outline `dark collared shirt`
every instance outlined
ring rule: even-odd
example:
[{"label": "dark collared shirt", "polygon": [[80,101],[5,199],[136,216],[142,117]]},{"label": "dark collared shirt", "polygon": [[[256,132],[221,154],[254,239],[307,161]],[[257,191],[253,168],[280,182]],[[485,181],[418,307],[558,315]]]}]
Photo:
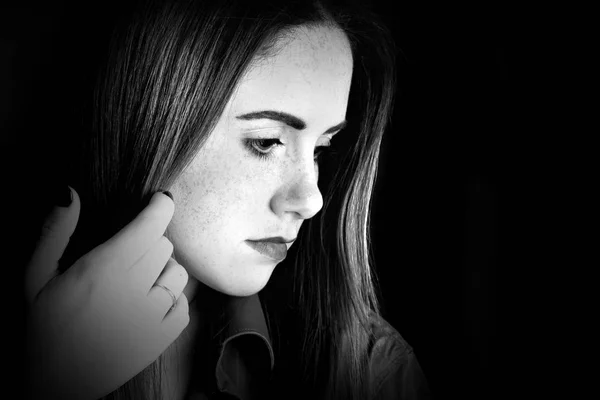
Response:
[{"label": "dark collared shirt", "polygon": [[[215,385],[212,390],[193,390],[186,400],[212,400],[222,399],[255,400],[260,398],[260,388],[267,385],[276,362],[266,322],[258,294],[244,298],[232,297],[226,306],[226,325],[218,334],[219,351],[215,371]],[[430,394],[426,380],[412,348],[393,327],[380,317],[373,316],[371,326],[374,343],[370,353],[370,378],[372,390],[371,400],[415,400],[430,399]]]}]

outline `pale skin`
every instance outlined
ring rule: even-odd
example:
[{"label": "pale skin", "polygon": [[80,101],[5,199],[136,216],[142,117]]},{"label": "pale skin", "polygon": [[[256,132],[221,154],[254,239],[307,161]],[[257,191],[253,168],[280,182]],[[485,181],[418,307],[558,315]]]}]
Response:
[{"label": "pale skin", "polygon": [[[185,267],[191,277],[184,292],[191,300],[197,279],[225,294],[244,296],[256,293],[265,286],[276,264],[247,246],[244,240],[278,236],[295,239],[304,220],[313,217],[323,206],[323,198],[317,186],[318,167],[314,161],[315,148],[328,145],[336,132],[324,133],[330,128],[345,120],[352,73],[352,57],[349,44],[343,32],[325,27],[299,30],[278,54],[250,71],[242,80],[206,144],[170,190],[174,195],[176,206],[174,215],[167,232],[175,247],[175,259]],[[270,119],[242,120],[236,116],[261,110],[276,110],[297,116],[307,124],[304,130],[298,130]],[[243,142],[245,138],[256,139],[260,138],[279,139],[284,145],[270,149],[271,157],[267,160],[260,159],[246,148]],[[261,148],[272,146],[272,141]]]},{"label": "pale skin", "polygon": [[[206,144],[170,190],[174,195],[176,208],[167,232],[175,247],[175,259],[188,270],[189,280],[184,292],[189,299],[193,299],[198,280],[221,292],[236,296],[254,295],[265,286],[277,264],[247,246],[244,240],[276,236],[295,239],[303,222],[312,217],[322,208],[323,199],[318,187],[318,164],[314,162],[316,148],[329,145],[337,132],[325,133],[345,120],[352,73],[352,57],[348,41],[343,32],[320,26],[316,29],[303,29],[275,56],[250,71],[242,80]],[[261,110],[274,110],[289,113],[302,119],[307,125],[303,130],[294,129],[281,122],[268,119],[240,120],[237,116]],[[242,144],[245,138],[260,138],[279,139],[284,145],[270,148],[272,158],[261,160]],[[189,370],[185,359],[177,359],[191,343],[195,322],[192,313],[191,324],[176,345],[172,360],[182,370]],[[187,386],[186,374],[178,373],[168,386],[173,390]],[[184,393],[171,393],[174,398],[182,398]],[[258,148],[267,150],[272,142]]]},{"label": "pale skin", "polygon": [[[318,166],[313,158],[318,148],[329,144],[336,132],[331,129],[345,120],[352,73],[352,57],[347,37],[336,28],[299,28],[275,56],[256,65],[241,80],[218,123],[201,150],[171,188],[175,203],[159,192],[140,216],[109,241],[88,253],[65,273],[54,278],[57,262],[75,228],[80,205],[77,195],[69,208],[56,208],[46,223],[48,228],[26,272],[26,287],[30,310],[30,334],[34,348],[55,349],[36,373],[54,372],[53,390],[58,398],[96,398],[115,390],[163,353],[168,364],[167,398],[183,398],[189,377],[190,360],[180,357],[192,343],[201,315],[187,307],[198,288],[199,281],[225,294],[243,296],[255,294],[265,286],[277,264],[245,244],[246,240],[277,236],[295,239],[303,222],[318,213],[324,202],[318,187]],[[305,122],[302,130],[269,119],[245,120],[237,116],[263,110],[272,110],[293,115]],[[178,299],[176,309],[169,311],[172,301],[166,291],[152,285],[159,282],[170,288]],[[104,333],[100,347],[97,332],[108,326],[119,327]],[[137,250],[134,256],[127,250],[133,244]],[[102,371],[112,371],[98,379]],[[256,152],[270,156],[261,159]],[[75,371],[79,380],[72,381]]]}]

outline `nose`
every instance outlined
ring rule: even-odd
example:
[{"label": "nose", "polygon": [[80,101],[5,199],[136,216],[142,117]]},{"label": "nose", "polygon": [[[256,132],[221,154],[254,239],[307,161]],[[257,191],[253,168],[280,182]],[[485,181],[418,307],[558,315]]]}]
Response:
[{"label": "nose", "polygon": [[294,214],[295,217],[301,219],[311,219],[323,206],[323,198],[317,184],[318,178],[318,172],[311,160],[311,166],[308,168],[298,168],[293,175],[292,179],[287,181],[279,191],[271,198],[270,206],[273,212],[278,216],[282,216],[288,213]]}]

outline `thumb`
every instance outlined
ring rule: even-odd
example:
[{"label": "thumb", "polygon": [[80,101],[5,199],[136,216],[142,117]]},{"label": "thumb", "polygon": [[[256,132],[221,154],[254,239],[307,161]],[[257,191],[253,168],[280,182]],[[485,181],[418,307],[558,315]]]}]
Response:
[{"label": "thumb", "polygon": [[[40,237],[25,271],[25,296],[30,305],[49,281],[56,276],[58,267],[58,262],[62,256],[76,227],[79,218],[80,208],[80,202],[79,197],[76,191],[67,186],[63,189],[66,200],[61,204],[54,207],[43,222]],[[71,201],[69,205],[69,197]]]}]

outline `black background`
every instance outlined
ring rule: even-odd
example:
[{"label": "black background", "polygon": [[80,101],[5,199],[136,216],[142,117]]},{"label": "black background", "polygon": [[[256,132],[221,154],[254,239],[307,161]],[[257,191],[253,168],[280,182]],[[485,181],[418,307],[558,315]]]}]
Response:
[{"label": "black background", "polygon": [[399,94],[391,128],[384,140],[381,168],[373,210],[373,240],[386,318],[414,348],[436,398],[499,398],[508,389],[514,370],[501,353],[498,307],[499,239],[499,228],[503,178],[508,179],[513,170],[515,129],[513,121],[519,111],[514,101],[513,73],[516,66],[510,34],[513,28],[503,11],[490,5],[463,6],[450,2],[441,7],[424,2],[390,4],[375,1],[374,6],[392,31],[400,51],[398,61]]},{"label": "black background", "polygon": [[[537,88],[530,61],[537,56],[522,34],[526,22],[520,11],[487,1],[472,4],[370,1],[392,31],[398,47],[398,94],[391,126],[384,140],[372,220],[373,246],[385,317],[414,348],[436,398],[488,399],[505,397],[518,398],[521,377],[530,378],[528,366],[533,356],[527,353],[534,335],[527,330],[539,317],[540,308],[521,301],[532,288],[524,282],[530,277],[531,257],[520,250],[535,247],[532,230],[538,221],[535,211],[540,209],[540,196],[531,196],[542,187],[550,198],[554,192],[539,175],[541,170],[548,177],[548,165],[531,165],[538,144],[531,116]],[[35,85],[37,73],[52,62],[52,35],[63,11],[59,2],[42,5],[26,4],[1,12],[0,73],[0,123],[19,124],[13,117],[36,118],[23,110]],[[20,181],[18,172],[31,164],[25,151],[12,147],[14,138],[2,134],[4,161],[9,161],[5,170],[18,182],[5,181],[16,219],[30,223],[31,217],[18,208],[19,189],[28,184]]]}]

